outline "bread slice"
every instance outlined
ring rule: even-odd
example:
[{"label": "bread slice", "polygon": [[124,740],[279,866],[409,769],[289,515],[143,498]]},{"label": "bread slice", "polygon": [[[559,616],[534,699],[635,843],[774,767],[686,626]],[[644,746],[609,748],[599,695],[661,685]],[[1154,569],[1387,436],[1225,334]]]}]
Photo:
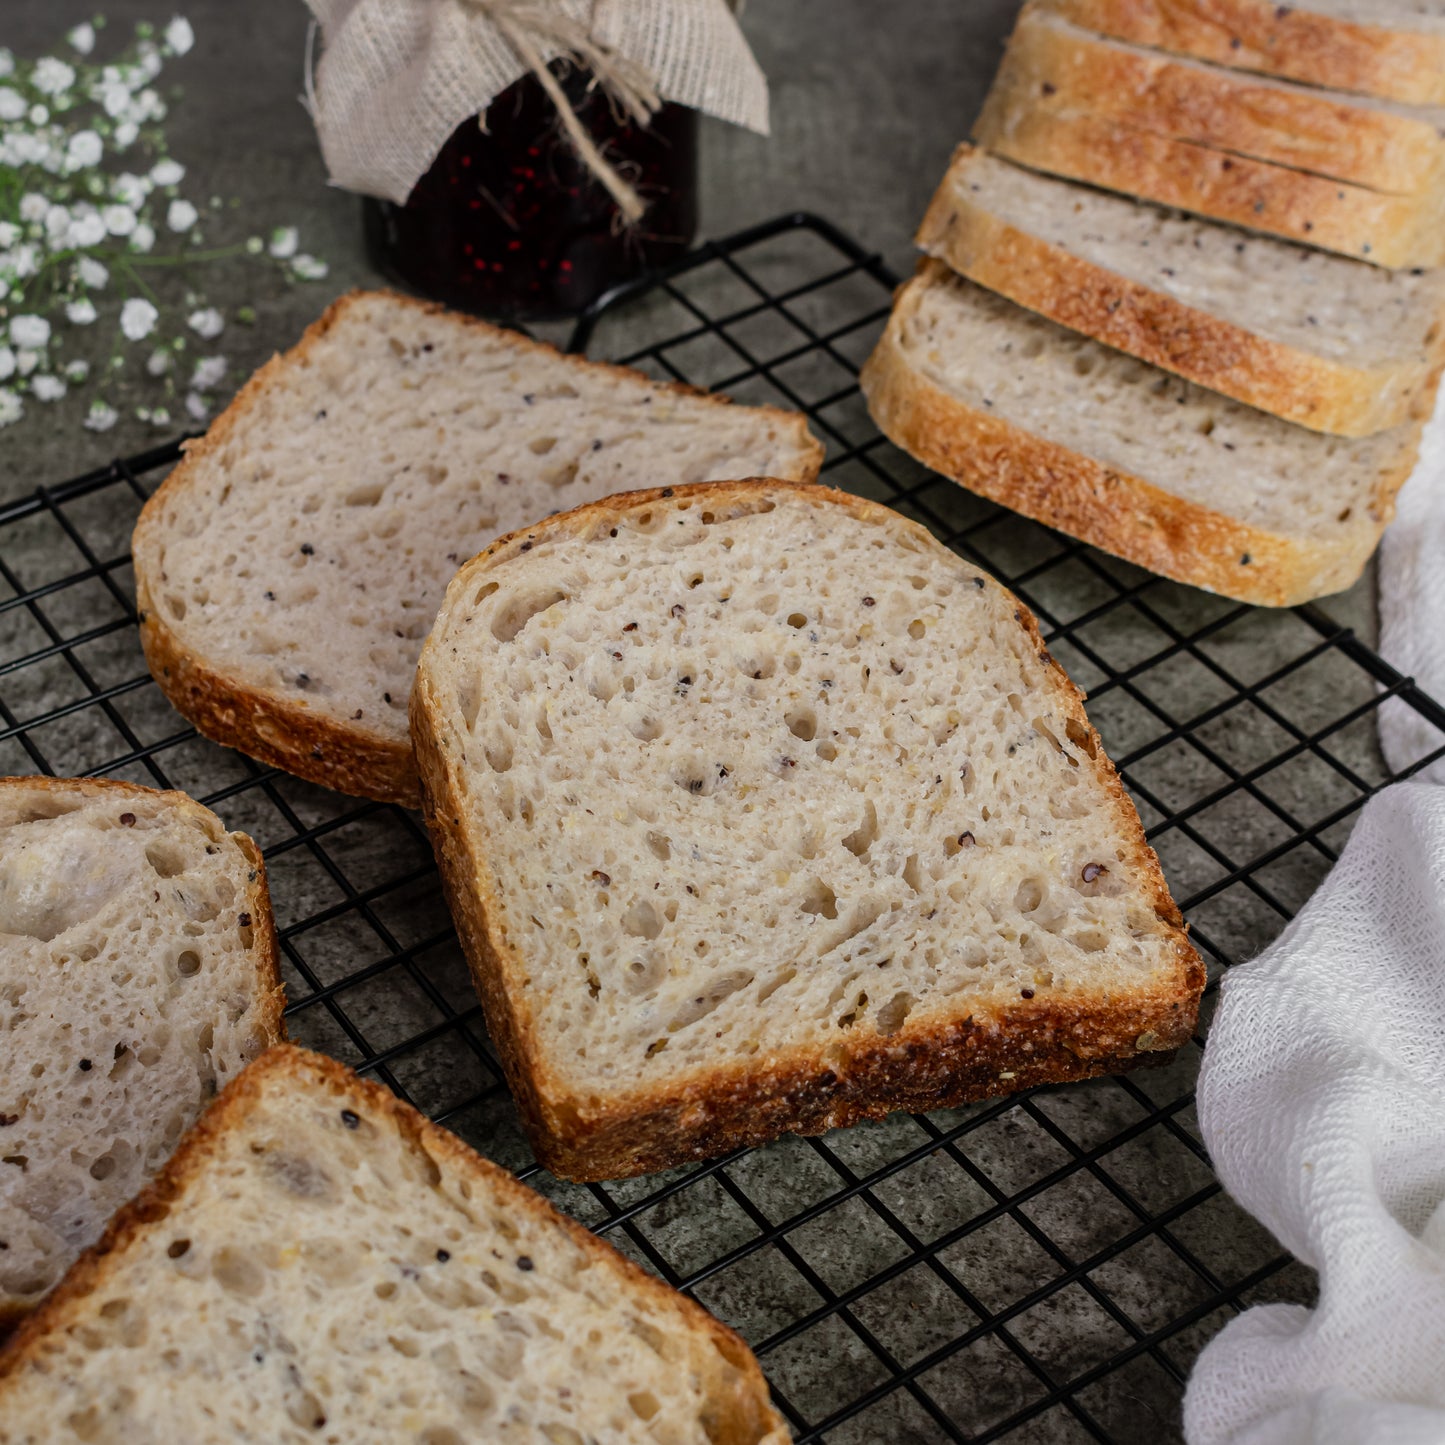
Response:
[{"label": "bread slice", "polygon": [[1359,437],[1397,425],[1428,408],[1445,351],[1445,272],[1395,272],[1145,205],[1023,168],[966,145],[959,148],[918,233],[918,245],[971,279],[1051,319],[1216,391],[1318,431]]},{"label": "bread slice", "polygon": [[1151,131],[1125,118],[1082,111],[1045,109],[1041,92],[1031,93],[1011,83],[996,83],[974,128],[974,140],[990,150],[1026,166],[1392,268],[1428,268],[1445,265],[1445,199],[1440,188],[1408,195],[1390,194]]},{"label": "bread slice", "polygon": [[336,302],[293,350],[263,367],[144,508],[133,542],[143,644],[151,669],[170,701],[208,737],[322,785],[387,801],[416,804],[417,783],[405,726],[415,661],[448,581],[459,565],[499,534],[630,485],[640,472],[696,481],[771,470],[806,481],[816,476],[823,451],[798,414],[742,406],[559,352],[487,324],[389,293],[357,293]]},{"label": "bread slice", "polygon": [[492,1031],[539,1159],[564,1178],[593,1179],[638,1174],[770,1139],[1122,1069],[1189,1038],[1204,976],[1138,821],[1068,679],[1046,653],[1031,615],[1006,591],[896,512],[831,490],[758,480],[631,493],[579,509],[497,542],[456,576],[420,662],[411,713],[428,819],[452,909]]},{"label": "bread slice", "polygon": [[789,1433],[772,1407],[755,1359],[737,1336],[383,1089],[314,1054],[281,1045],[249,1068],[208,1111],[159,1178],[125,1211],[0,1356],[0,1443],[26,1445],[61,1440],[214,1442],[320,1440],[359,1445],[515,1440],[563,1445],[631,1441],[724,1445],[786,1445]]},{"label": "bread slice", "polygon": [[1445,104],[1445,10],[1398,0],[1309,0],[1284,6],[1275,0],[1048,0],[1049,6],[1085,28],[1140,44],[1332,89],[1361,92],[1421,106]]},{"label": "bread slice", "polygon": [[1413,466],[1421,426],[1413,422],[1359,441],[1321,436],[1216,395],[1060,327],[958,276],[938,261],[927,261],[899,294],[888,327],[861,375],[870,410],[883,432],[923,463],[987,498],[1168,577],[1255,604],[1285,606],[1347,587],[1357,578],[1394,510],[1394,496]]},{"label": "bread slice", "polygon": [[227,833],[216,816],[184,795],[98,779],[7,778],[0,783],[0,1327],[32,1308],[101,1232],[110,1215],[155,1173],[219,1087],[282,1034],[283,991],[277,971],[276,942],[261,856],[249,837]]},{"label": "bread slice", "polygon": [[1151,133],[1204,145],[1387,192],[1407,194],[1445,190],[1445,109],[1404,107],[1393,101],[1322,90],[1174,56],[1092,34],[1035,0],[1020,15],[995,82],[995,92],[1023,94],[1043,113],[1089,113],[1126,122]]}]

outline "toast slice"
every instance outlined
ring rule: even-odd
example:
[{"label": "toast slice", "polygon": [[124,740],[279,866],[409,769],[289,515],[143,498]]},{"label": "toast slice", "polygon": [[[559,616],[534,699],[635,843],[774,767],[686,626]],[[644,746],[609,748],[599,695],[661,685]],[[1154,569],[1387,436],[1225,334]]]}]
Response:
[{"label": "toast slice", "polygon": [[1009,593],[894,511],[829,489],[758,480],[636,492],[578,509],[497,542],[455,578],[420,662],[411,713],[430,831],[485,1014],[539,1158],[560,1176],[587,1180],[637,1174],[776,1138],[1128,1068],[1188,1039],[1205,977],[1135,814],[1071,684],[1045,651],[1032,617]]},{"label": "toast slice", "polygon": [[1046,317],[1225,395],[1318,431],[1359,437],[1397,425],[1428,409],[1445,352],[1445,273],[1395,272],[1171,212],[1022,168],[966,144],[959,148],[918,232],[917,244],[956,271]]},{"label": "toast slice", "polygon": [[216,815],[184,795],[99,779],[0,778],[0,1137],[0,1329],[35,1306],[83,1250],[98,1239],[110,1215],[154,1174],[218,1089],[282,1034],[283,991],[277,970],[276,941],[261,855],[246,835],[227,833]]},{"label": "toast slice", "polygon": [[0,1355],[0,1443],[34,1445],[59,1439],[211,1442],[315,1438],[357,1445],[514,1439],[567,1445],[644,1440],[743,1445],[785,1445],[788,1438],[753,1356],[736,1335],[383,1089],[312,1053],[279,1045],[246,1070],[207,1112],[158,1179],[127,1209]]},{"label": "toast slice", "polygon": [[473,319],[388,293],[356,293],[334,304],[292,350],[262,368],[143,509],[133,542],[142,641],[150,668],[170,701],[207,737],[314,782],[350,793],[411,805],[419,801],[405,718],[415,662],[448,580],[460,564],[499,534],[622,488],[641,469],[690,480],[745,476],[764,469],[809,482],[816,477],[823,451],[798,414],[740,405],[569,355]]},{"label": "toast slice", "polygon": [[1445,105],[1445,13],[1398,0],[1362,4],[1357,0],[1312,0],[1283,6],[1275,0],[1047,0],[1048,5],[1084,28],[1139,44],[1326,88],[1369,94],[1419,106]]},{"label": "toast slice", "polygon": [[1125,122],[1151,132],[1394,194],[1439,193],[1445,180],[1445,109],[1404,107],[1395,102],[1313,88],[1162,53],[1090,33],[1034,0],[1021,13],[995,81],[994,91],[1025,95],[1043,113],[1088,113]]},{"label": "toast slice", "polygon": [[1018,164],[1391,268],[1429,268],[1445,265],[1445,188],[1405,195],[1390,194],[1151,131],[1125,117],[1043,107],[1043,96],[1000,81],[994,86],[972,133],[978,144]]},{"label": "toast slice", "polygon": [[1413,467],[1421,426],[1414,422],[1357,441],[1321,436],[1216,395],[1060,327],[954,274],[939,261],[927,260],[898,295],[889,325],[861,375],[871,414],[885,434],[920,461],[978,494],[1162,575],[1240,600],[1271,606],[1289,605],[1345,588],[1357,578],[1394,511],[1394,496]]}]

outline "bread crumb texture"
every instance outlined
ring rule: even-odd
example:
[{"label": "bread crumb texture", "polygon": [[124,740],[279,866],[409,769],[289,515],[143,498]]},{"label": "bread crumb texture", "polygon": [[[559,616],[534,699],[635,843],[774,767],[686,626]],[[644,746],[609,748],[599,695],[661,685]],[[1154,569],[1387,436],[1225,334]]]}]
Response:
[{"label": "bread crumb texture", "polygon": [[108,1218],[153,1175],[219,1088],[278,1036],[280,1005],[258,854],[204,808],[177,794],[115,784],[45,779],[0,779],[0,1315],[30,1308],[100,1234]]},{"label": "bread crumb texture", "polygon": [[1184,948],[1154,858],[1067,680],[1043,651],[1028,615],[1008,592],[895,512],[837,494],[760,483],[622,498],[504,545],[456,579],[422,663],[423,695],[456,793],[441,803],[491,874],[481,882],[491,933],[515,959],[510,976],[545,1071],[585,1104],[658,1092],[723,1065],[749,1064],[762,1076],[795,1058],[844,1074],[853,1051],[932,1037],[952,1020],[997,1021],[1051,1003],[1101,1008],[1180,981]]},{"label": "bread crumb texture", "polygon": [[137,534],[137,564],[153,607],[179,646],[240,689],[278,697],[349,732],[406,743],[408,700],[418,655],[452,574],[494,537],[630,486],[661,471],[681,482],[772,473],[811,481],[822,453],[799,416],[737,405],[652,382],[639,374],[566,357],[505,331],[383,293],[356,295],[338,304],[295,349],[263,371],[157,497]]},{"label": "bread crumb texture", "polygon": [[203,1122],[162,1196],[146,1202],[87,1279],[0,1367],[0,1442],[264,1441],[446,1445],[507,1439],[544,1445],[785,1445],[787,1433],[769,1405],[760,1371],[741,1341],[455,1140],[333,1063],[284,1047],[269,1054]]}]

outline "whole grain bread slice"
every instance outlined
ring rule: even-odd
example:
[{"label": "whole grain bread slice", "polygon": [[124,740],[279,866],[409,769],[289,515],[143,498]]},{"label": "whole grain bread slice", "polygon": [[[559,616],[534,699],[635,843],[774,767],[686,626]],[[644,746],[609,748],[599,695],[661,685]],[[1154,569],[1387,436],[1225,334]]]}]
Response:
[{"label": "whole grain bread slice", "polygon": [[1282,6],[1275,0],[1046,0],[1050,6],[1082,27],[1139,44],[1332,89],[1360,92],[1420,106],[1445,105],[1445,12],[1400,0],[1309,0]]},{"label": "whole grain bread slice", "polygon": [[184,796],[106,779],[0,778],[0,1240],[0,1327],[34,1307],[84,1249],[95,1242],[112,1213],[153,1175],[219,1088],[282,1034],[283,994],[263,861],[249,837],[228,832],[212,812]]},{"label": "whole grain bread slice", "polygon": [[448,580],[458,566],[498,534],[629,485],[640,470],[696,481],[773,470],[808,482],[816,476],[823,451],[797,414],[744,406],[573,356],[455,313],[388,293],[356,293],[334,304],[292,350],[261,369],[144,508],[133,541],[142,639],[149,665],[169,700],[208,737],[315,782],[382,800],[416,804],[417,782],[406,730],[407,705],[416,659]]},{"label": "whole grain bread slice", "polygon": [[12,1445],[78,1441],[184,1441],[191,1445],[315,1439],[372,1445],[513,1439],[567,1445],[667,1442],[685,1445],[786,1445],[788,1437],[751,1352],[735,1334],[380,1087],[315,1054],[279,1045],[244,1072],[209,1110],[159,1177],[130,1205],[0,1355],[0,1443]]},{"label": "whole grain bread slice", "polygon": [[1391,268],[1430,268],[1445,265],[1445,200],[1438,191],[1405,195],[1391,194],[1153,132],[1121,118],[1088,112],[1044,109],[1036,96],[1013,85],[996,84],[972,132],[979,145],[1022,165]]},{"label": "whole grain bread slice", "polygon": [[1390,193],[1439,195],[1445,183],[1445,109],[1407,107],[1391,101],[1313,88],[1150,50],[1084,30],[1038,0],[1032,0],[1021,13],[995,81],[994,93],[1026,95],[1043,114],[1082,112],[1124,121],[1140,129]]},{"label": "whole grain bread slice", "polygon": [[1221,393],[1318,431],[1361,437],[1399,424],[1428,409],[1445,352],[1445,272],[1396,272],[1194,218],[1022,168],[966,144],[959,148],[919,230],[918,246],[978,283],[1062,324]]},{"label": "whole grain bread slice", "polygon": [[829,489],[758,480],[636,492],[578,509],[497,542],[454,578],[420,662],[411,713],[430,831],[487,1019],[539,1159],[565,1178],[600,1179],[659,1169],[794,1132],[809,1134],[900,1109],[919,1111],[1129,1067],[1173,1049],[1190,1037],[1204,975],[1134,812],[1067,677],[1047,654],[1031,615],[1008,592],[894,511]]},{"label": "whole grain bread slice", "polygon": [[963,279],[936,260],[926,260],[898,296],[888,327],[861,375],[870,410],[883,432],[927,466],[992,500],[1167,577],[1259,605],[1284,606],[1343,589],[1357,578],[1394,510],[1394,496],[1413,466],[1421,428],[1415,421],[1361,440],[1321,436],[1216,395],[1061,327]]}]

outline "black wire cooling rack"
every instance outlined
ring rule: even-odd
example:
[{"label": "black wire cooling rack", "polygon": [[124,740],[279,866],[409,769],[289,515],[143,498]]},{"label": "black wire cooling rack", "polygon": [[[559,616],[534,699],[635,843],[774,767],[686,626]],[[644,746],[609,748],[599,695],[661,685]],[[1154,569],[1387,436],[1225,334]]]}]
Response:
[{"label": "black wire cooling rack", "polygon": [[[171,711],[146,673],[137,640],[127,541],[139,507],[180,453],[173,443],[0,509],[0,772],[111,775],[191,792],[264,846],[282,942],[292,1036],[377,1077],[741,1331],[758,1353],[799,1442],[874,1445],[951,1441],[1163,1442],[1179,1438],[1179,1399],[1195,1353],[1234,1312],[1256,1301],[1312,1299],[1313,1278],[1222,1193],[1199,1141],[1192,1100],[1200,1040],[1164,1068],[800,1139],[625,1184],[562,1185],[533,1164],[488,1042],[417,816],[317,789],[203,741]],[[1398,696],[1440,730],[1445,753],[1445,712],[1318,607],[1259,611],[1165,582],[985,503],[913,464],[870,425],[855,372],[880,330],[895,277],[844,235],[820,219],[794,215],[704,247],[659,277],[613,294],[580,321],[571,344],[667,376],[803,410],[828,446],[827,480],[899,507],[1015,589],[1037,612],[1052,652],[1090,695],[1089,711],[1120,768],[1213,975],[1271,940],[1327,871],[1365,798],[1392,779],[1375,746],[1375,709]]]}]

